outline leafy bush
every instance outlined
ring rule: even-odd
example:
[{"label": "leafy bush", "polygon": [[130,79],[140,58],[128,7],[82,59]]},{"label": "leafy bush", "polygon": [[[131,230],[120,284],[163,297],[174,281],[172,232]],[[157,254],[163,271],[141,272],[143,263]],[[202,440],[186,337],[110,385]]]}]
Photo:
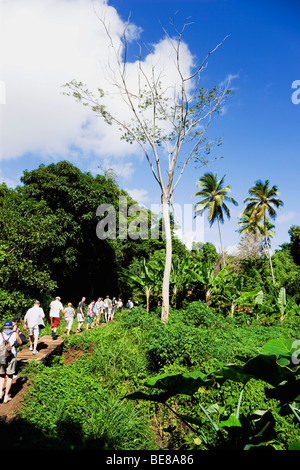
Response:
[{"label": "leafy bush", "polygon": [[[199,400],[198,414],[176,414],[195,434],[194,444],[203,446],[208,449],[243,450],[254,448],[283,449],[283,445],[278,430],[278,422],[282,416],[294,419],[296,426],[300,423],[299,409],[300,405],[299,384],[300,371],[299,358],[299,347],[300,341],[291,340],[273,340],[267,343],[263,349],[262,353],[238,364],[228,364],[206,374],[199,370],[191,372],[176,374],[167,373],[148,379],[146,386],[155,393],[136,392],[126,397],[133,400],[148,400],[164,404],[170,409],[168,401],[178,395],[185,395]],[[227,397],[226,403],[214,403],[208,408],[202,405],[200,389],[208,391],[222,387],[228,382],[241,385],[239,396],[235,396],[235,411]],[[262,409],[254,409],[252,401],[249,407],[249,397],[246,407],[242,406],[244,392],[249,383],[254,380],[262,381],[270,386],[264,390],[266,399],[277,400],[277,408],[267,405]],[[300,444],[299,431],[292,435],[292,441],[283,443],[287,446]],[[205,422],[210,425],[215,435],[215,440],[209,440]],[[282,423],[279,424],[282,432]]]},{"label": "leafy bush", "polygon": [[153,329],[152,328],[156,325],[162,324],[159,319],[159,315],[157,312],[151,313],[147,313],[145,308],[139,307],[134,307],[133,309],[124,311],[120,318],[121,327],[125,329],[140,328],[144,331]]},{"label": "leafy bush", "polygon": [[[41,432],[40,448],[45,448],[50,438],[57,449],[116,449],[131,450],[148,449],[154,445],[151,439],[151,433],[144,418],[140,415],[134,406],[123,402],[118,398],[105,392],[99,382],[99,377],[88,374],[88,368],[82,367],[82,363],[65,366],[57,366],[46,368],[35,377],[28,392],[26,401],[20,416]],[[46,436],[46,444],[42,444]]]},{"label": "leafy bush", "polygon": [[170,323],[176,322],[180,319],[185,324],[197,327],[199,326],[208,327],[212,327],[221,323],[221,317],[211,309],[202,301],[197,301],[190,303],[185,303],[184,307],[180,310],[172,312],[170,316]]}]

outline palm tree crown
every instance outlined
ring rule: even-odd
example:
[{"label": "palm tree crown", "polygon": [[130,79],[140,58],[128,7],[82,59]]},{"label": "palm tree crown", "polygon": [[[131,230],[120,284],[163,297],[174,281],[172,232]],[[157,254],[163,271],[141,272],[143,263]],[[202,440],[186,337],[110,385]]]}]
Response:
[{"label": "palm tree crown", "polygon": [[[239,229],[236,231],[242,234],[246,234],[250,233],[259,236],[264,236],[265,232],[265,228],[263,223],[261,221],[261,217],[259,217],[257,212],[253,213],[245,211],[241,216],[238,222]],[[266,222],[268,238],[272,238],[275,232],[274,230],[275,226],[269,222],[267,218]]]},{"label": "palm tree crown", "polygon": [[245,212],[251,212],[255,211],[258,218],[262,217],[266,218],[266,213],[271,219],[275,220],[277,214],[275,208],[280,209],[283,205],[283,201],[277,198],[279,194],[277,186],[269,187],[269,180],[265,180],[265,183],[260,180],[255,183],[255,184],[249,191],[250,197],[246,198],[243,203],[248,202]]},{"label": "palm tree crown", "polygon": [[203,175],[196,184],[202,189],[196,193],[192,195],[198,197],[203,197],[203,199],[196,204],[195,207],[196,214],[202,215],[205,210],[208,210],[208,219],[211,227],[216,220],[218,223],[219,233],[224,266],[225,264],[225,260],[220,227],[220,223],[224,223],[224,212],[229,220],[230,218],[230,211],[226,203],[229,202],[238,205],[237,201],[233,198],[227,195],[231,190],[230,185],[224,186],[225,175],[219,180],[217,180],[217,175],[210,172]]},{"label": "palm tree crown", "polygon": [[271,270],[273,282],[275,285],[275,280],[273,270],[270,249],[270,242],[269,238],[272,233],[271,229],[275,226],[271,225],[267,218],[267,215],[274,220],[277,214],[275,209],[280,209],[283,205],[283,201],[278,198],[279,193],[277,186],[274,185],[270,187],[269,179],[264,181],[259,180],[255,184],[249,191],[250,196],[243,201],[248,203],[244,213],[249,215],[252,222],[255,220],[263,219],[264,241],[265,245],[268,249]]}]

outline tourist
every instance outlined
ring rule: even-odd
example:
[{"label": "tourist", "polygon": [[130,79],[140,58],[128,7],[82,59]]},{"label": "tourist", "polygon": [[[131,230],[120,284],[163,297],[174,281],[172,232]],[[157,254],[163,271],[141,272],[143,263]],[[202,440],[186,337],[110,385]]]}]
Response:
[{"label": "tourist", "polygon": [[[18,322],[20,321],[20,316],[17,315],[12,318],[13,328],[12,330],[17,332],[18,333],[21,340],[21,343],[22,345],[27,343],[27,339],[26,338],[21,332],[21,331],[18,326]],[[17,378],[16,372],[13,377],[13,379]],[[17,350],[17,344],[16,346],[16,352]],[[23,336],[23,341],[22,339]]]},{"label": "tourist", "polygon": [[56,340],[56,334],[60,319],[60,312],[61,310],[63,314],[64,313],[64,309],[62,304],[61,302],[61,298],[57,296],[54,301],[53,300],[50,304],[50,315],[49,313],[51,323],[52,331],[52,338]]},{"label": "tourist", "polygon": [[117,305],[117,309],[120,310],[122,309],[123,305],[123,303],[121,299],[118,299]]},{"label": "tourist", "polygon": [[107,295],[104,301],[104,311],[105,321],[106,323],[110,321],[111,319],[112,306],[112,302],[108,295]]},{"label": "tourist", "polygon": [[91,324],[91,328],[95,327],[94,326],[94,314],[93,309],[95,302],[93,299],[89,304],[88,306],[87,315],[87,329],[89,329],[89,325]]},{"label": "tourist", "polygon": [[23,328],[26,329],[26,325],[28,327],[29,335],[29,341],[30,345],[29,349],[31,350],[33,355],[37,354],[37,345],[40,332],[40,325],[43,324],[43,319],[45,316],[43,309],[40,306],[40,301],[36,300],[33,307],[28,310],[25,315],[24,320]]},{"label": "tourist", "polygon": [[[16,372],[17,362],[17,345],[21,345],[22,343],[17,330],[13,331],[13,323],[11,320],[7,320],[4,324],[4,329],[0,336],[0,344],[8,340],[9,344],[11,348],[10,354],[6,360],[4,364],[0,364],[0,400],[4,396],[3,403],[7,403],[11,398],[9,394],[13,378]],[[4,392],[4,385],[5,387],[5,395]]]},{"label": "tourist", "polygon": [[113,297],[112,302],[112,309],[111,320],[113,320],[114,316],[117,306],[117,301],[115,297]]},{"label": "tourist", "polygon": [[84,303],[86,299],[87,298],[83,297],[82,298],[78,305],[77,313],[77,317],[78,323],[77,332],[80,332],[83,324],[84,322]]},{"label": "tourist", "polygon": [[[103,313],[103,318],[104,316],[104,302],[103,298],[100,298],[100,320]],[[104,318],[103,319],[104,321]]]},{"label": "tourist", "polygon": [[96,328],[99,324],[101,313],[101,298],[99,297],[97,301],[95,303],[93,309],[94,314],[96,317]]},{"label": "tourist", "polygon": [[67,335],[70,335],[70,333],[73,322],[75,316],[75,312],[72,306],[72,304],[70,301],[67,305],[67,307],[64,311],[64,319],[66,322],[66,331]]}]

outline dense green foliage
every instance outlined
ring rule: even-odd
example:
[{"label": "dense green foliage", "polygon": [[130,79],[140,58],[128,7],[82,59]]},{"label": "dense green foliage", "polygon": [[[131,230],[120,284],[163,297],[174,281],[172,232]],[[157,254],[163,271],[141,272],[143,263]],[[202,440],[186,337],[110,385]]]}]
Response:
[{"label": "dense green foliage", "polygon": [[[30,384],[16,422],[17,432],[5,429],[6,443],[17,448],[70,449],[209,449],[222,448],[239,449],[254,445],[266,446],[270,441],[275,449],[287,449],[299,442],[299,392],[299,368],[291,363],[292,348],[285,346],[299,343],[300,307],[299,227],[294,226],[289,230],[290,242],[282,245],[272,256],[271,264],[265,244],[269,239],[264,223],[263,239],[255,236],[251,249],[248,230],[241,240],[238,255],[226,257],[226,267],[212,243],[195,244],[190,252],[173,234],[173,252],[170,282],[170,312],[168,325],[162,323],[160,317],[161,293],[165,255],[165,245],[161,221],[157,221],[160,235],[159,240],[121,238],[100,240],[95,232],[99,218],[95,212],[101,203],[111,203],[118,211],[119,197],[127,196],[128,204],[134,203],[111,176],[84,174],[66,161],[24,173],[21,185],[13,190],[0,185],[0,300],[1,304],[0,323],[18,313],[22,318],[35,297],[39,299],[46,314],[46,327],[41,334],[49,334],[51,329],[47,316],[50,299],[59,292],[65,306],[71,300],[75,306],[83,294],[89,300],[100,295],[121,296],[124,302],[130,297],[134,299],[135,308],[117,313],[115,321],[99,328],[65,338],[65,356],[55,358],[47,365],[33,362],[25,367],[21,374]],[[259,374],[261,362],[268,361],[271,372],[291,370],[291,374],[283,377],[286,384],[273,382]],[[65,322],[61,321],[58,330],[59,335],[64,333]],[[281,392],[292,398],[283,404]],[[267,426],[270,431],[269,435],[259,431]],[[73,354],[75,359],[70,362],[64,359]],[[256,432],[262,438],[252,440]],[[256,364],[249,375],[249,365]],[[149,216],[148,231],[153,222]]]},{"label": "dense green foliage", "polygon": [[[17,448],[64,449],[108,449],[112,450],[171,449],[213,449],[220,446],[219,433],[212,427],[208,415],[227,434],[234,431],[227,422],[236,411],[242,390],[243,396],[240,407],[240,419],[251,420],[267,411],[272,415],[272,427],[270,437],[275,448],[284,449],[300,440],[299,423],[291,410],[279,408],[280,398],[276,397],[274,384],[268,384],[261,380],[247,379],[246,383],[238,383],[242,372],[231,371],[226,364],[234,364],[241,368],[243,363],[262,354],[268,341],[278,338],[294,341],[299,337],[299,317],[287,323],[266,327],[255,321],[250,326],[242,317],[226,318],[206,306],[203,302],[193,302],[186,308],[171,312],[172,321],[166,326],[161,323],[158,312],[152,311],[147,314],[145,309],[137,307],[119,312],[114,322],[93,330],[66,337],[64,348],[66,355],[54,357],[47,366],[33,362],[24,368],[21,374],[29,380],[30,386],[23,399],[23,405],[17,419],[18,433],[9,443]],[[237,440],[228,440],[233,449],[247,443],[248,432]],[[168,377],[177,378],[167,394],[164,384]],[[227,370],[227,380],[220,380],[220,372],[211,380],[216,371]],[[191,388],[180,389],[185,380],[194,385],[191,394]],[[30,441],[27,432],[30,428]]]},{"label": "dense green foliage", "polygon": [[33,299],[37,298],[48,305],[50,296],[58,293],[66,301],[77,301],[83,294],[88,298],[98,295],[120,295],[122,289],[126,291],[126,287],[119,282],[118,271],[129,264],[135,256],[149,256],[158,246],[163,247],[161,240],[101,239],[97,238],[96,229],[99,218],[96,214],[99,204],[110,204],[115,208],[118,216],[119,198],[127,196],[128,206],[134,203],[127,193],[119,188],[113,177],[98,175],[94,177],[88,173],[83,173],[70,163],[63,161],[47,166],[41,165],[37,170],[25,171],[21,180],[22,184],[15,189],[8,189],[4,183],[0,187],[0,230],[1,234],[0,251],[0,276],[1,284],[0,297],[3,302],[1,317],[6,313],[11,315],[30,306]]}]

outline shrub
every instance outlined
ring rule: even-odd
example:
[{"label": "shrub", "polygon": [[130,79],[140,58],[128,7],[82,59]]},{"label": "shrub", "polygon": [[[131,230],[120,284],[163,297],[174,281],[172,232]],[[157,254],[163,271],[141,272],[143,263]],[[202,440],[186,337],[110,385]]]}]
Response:
[{"label": "shrub", "polygon": [[139,413],[134,406],[124,402],[104,391],[99,382],[99,378],[87,373],[87,369],[77,364],[66,366],[57,366],[43,369],[35,378],[27,394],[27,398],[20,416],[41,432],[39,447],[44,449],[50,444],[58,449],[112,449],[133,450],[148,449],[153,447],[150,431],[145,420]]},{"label": "shrub", "polygon": [[213,309],[209,308],[204,302],[200,301],[196,301],[194,302],[185,304],[183,309],[176,311],[170,315],[170,322],[178,321],[179,318],[185,324],[197,327],[200,326],[208,327],[212,327],[220,324],[222,318],[219,314],[215,313]]}]

